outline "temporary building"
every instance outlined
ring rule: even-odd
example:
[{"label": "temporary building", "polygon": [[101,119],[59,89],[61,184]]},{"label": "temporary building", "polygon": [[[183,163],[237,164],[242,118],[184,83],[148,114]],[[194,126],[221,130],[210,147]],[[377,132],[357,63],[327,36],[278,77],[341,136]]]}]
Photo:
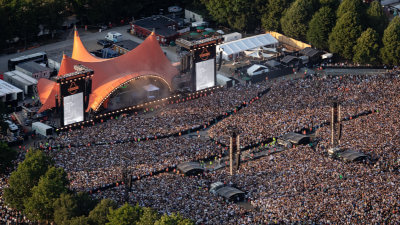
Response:
[{"label": "temporary building", "polygon": [[222,57],[226,60],[230,60],[230,57],[235,58],[236,55],[247,50],[254,49],[260,47],[266,46],[275,47],[278,43],[277,39],[275,39],[272,35],[268,34],[260,34],[262,35],[258,35],[233,41],[226,43],[221,44],[217,46],[217,53],[223,52],[222,53]]},{"label": "temporary building", "polygon": [[10,83],[23,90],[25,95],[32,94],[33,92],[33,87],[37,85],[38,81],[30,76],[20,71],[16,70],[12,71],[9,71],[4,73],[4,80]]},{"label": "temporary building", "polygon": [[19,101],[23,100],[24,95],[22,90],[0,79],[0,101],[7,103],[13,101]]}]

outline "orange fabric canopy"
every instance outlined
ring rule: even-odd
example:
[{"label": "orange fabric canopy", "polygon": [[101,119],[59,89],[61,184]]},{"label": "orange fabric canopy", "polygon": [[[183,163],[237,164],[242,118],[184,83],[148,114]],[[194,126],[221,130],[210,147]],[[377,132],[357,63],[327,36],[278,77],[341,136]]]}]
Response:
[{"label": "orange fabric canopy", "polygon": [[[178,70],[174,67],[165,55],[160,46],[158,41],[153,33],[137,47],[131,51],[118,57],[110,59],[100,59],[91,55],[84,47],[76,31],[75,30],[74,45],[72,58],[64,56],[61,65],[58,75],[59,76],[76,71],[73,68],[74,65],[81,64],[93,70],[94,74],[92,78],[92,92],[89,99],[89,105],[87,110],[92,109],[96,112],[105,99],[115,90],[126,82],[142,76],[151,76],[160,78],[164,81],[171,87],[173,77],[178,74]],[[43,95],[42,105],[41,111],[55,107],[55,96],[56,92],[51,91],[49,95],[43,93],[49,93],[47,89],[52,87],[45,85],[45,82],[40,79],[38,85],[39,96]],[[60,88],[54,85],[52,89]]]}]

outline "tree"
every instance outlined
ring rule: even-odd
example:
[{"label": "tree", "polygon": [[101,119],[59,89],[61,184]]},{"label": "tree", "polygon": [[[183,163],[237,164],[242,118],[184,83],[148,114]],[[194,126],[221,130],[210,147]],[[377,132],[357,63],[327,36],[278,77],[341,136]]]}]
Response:
[{"label": "tree", "polygon": [[336,17],[332,9],[328,7],[323,7],[315,13],[309,24],[309,29],[307,32],[307,39],[311,44],[317,48],[322,49],[328,49],[329,45],[328,46],[328,41],[329,35],[332,30],[332,29],[335,24]]},{"label": "tree", "polygon": [[29,150],[24,161],[19,164],[17,170],[12,173],[9,180],[9,187],[4,190],[4,195],[6,203],[10,205],[11,207],[21,211],[24,209],[24,200],[29,198],[32,194],[31,190],[34,186],[38,184],[40,177],[45,174],[49,165],[51,165],[51,160],[42,151],[38,150]]},{"label": "tree", "polygon": [[159,220],[154,223],[154,225],[191,225],[195,224],[191,220],[183,218],[178,212],[178,214],[172,213],[173,214],[169,215],[164,214]]},{"label": "tree", "polygon": [[124,204],[124,205],[119,208],[115,210],[111,209],[109,214],[107,217],[109,221],[106,225],[129,225],[136,224],[136,223],[140,218],[143,213],[143,209],[138,205],[134,207],[133,207],[127,203]]},{"label": "tree", "polygon": [[[38,23],[42,25],[44,29],[49,29],[50,32],[54,33],[54,31],[60,28],[66,17],[66,12],[65,8],[67,4],[66,0],[42,0],[41,3],[40,8],[38,11],[37,19],[38,17]],[[53,34],[52,37],[54,37]]]},{"label": "tree", "polygon": [[12,161],[16,158],[17,154],[17,152],[9,147],[6,143],[2,142],[0,142],[0,174],[6,173],[5,172],[9,169],[10,169],[12,165]]},{"label": "tree", "polygon": [[51,166],[47,171],[44,176],[40,178],[38,185],[32,188],[32,196],[25,200],[25,208],[24,212],[28,218],[32,220],[43,221],[53,221],[54,215],[54,206],[53,204],[58,197],[63,193],[66,193],[68,189],[67,188],[68,182],[66,172],[62,168],[58,168]]},{"label": "tree", "polygon": [[343,57],[347,59],[353,59],[353,47],[356,43],[357,39],[360,37],[362,30],[359,18],[358,18],[357,14],[350,12],[346,12],[343,16],[339,18],[329,37],[329,48],[331,52],[338,53]]},{"label": "tree", "polygon": [[218,23],[223,24],[227,24],[233,29],[241,31],[251,31],[260,24],[257,19],[259,14],[257,11],[258,6],[265,1],[261,0],[238,0],[234,1],[228,0],[202,0],[212,18]]},{"label": "tree", "polygon": [[321,6],[324,7],[324,6],[329,7],[334,11],[336,11],[336,10],[338,7],[341,1],[335,0],[319,0]]},{"label": "tree", "polygon": [[284,11],[288,6],[291,2],[290,0],[268,0],[265,12],[262,15],[261,20],[262,28],[267,31],[274,31],[281,32],[280,18],[281,18]]},{"label": "tree", "polygon": [[338,18],[342,17],[345,13],[349,12],[358,13],[360,18],[364,11],[364,7],[362,1],[363,0],[343,0],[340,4],[337,11],[337,18]]},{"label": "tree", "polygon": [[98,202],[97,200],[91,198],[91,196],[85,192],[78,192],[75,197],[77,202],[77,209],[79,213],[79,216],[82,215],[88,216],[91,210],[93,210],[96,206]]},{"label": "tree", "polygon": [[143,210],[143,214],[140,218],[139,222],[136,224],[141,225],[154,225],[157,220],[161,218],[160,217],[157,212],[152,209],[148,207],[144,207]]},{"label": "tree", "polygon": [[54,222],[59,225],[63,224],[74,217],[78,216],[78,204],[75,197],[74,196],[70,194],[62,193],[59,198],[55,201],[53,206],[54,208]]},{"label": "tree", "polygon": [[367,10],[368,26],[375,30],[380,36],[381,38],[384,31],[388,24],[388,19],[383,10],[381,4],[377,1],[373,1]]},{"label": "tree", "polygon": [[89,218],[94,224],[99,225],[103,225],[110,221],[107,218],[110,211],[117,208],[117,204],[113,201],[109,199],[104,199],[99,203],[98,203],[94,209],[89,213]]},{"label": "tree", "polygon": [[65,222],[67,223],[64,224],[69,225],[91,225],[90,220],[88,217],[84,216],[79,216],[81,217],[75,217]]},{"label": "tree", "polygon": [[358,63],[365,64],[374,64],[377,62],[377,58],[379,51],[379,36],[377,32],[371,28],[369,28],[361,34],[360,38],[357,39],[357,45],[354,46],[354,54],[353,61]]},{"label": "tree", "polygon": [[318,2],[314,0],[297,0],[292,3],[281,19],[281,24],[282,30],[284,34],[290,37],[301,40],[306,40],[306,33],[308,29],[308,24],[313,14],[318,7]]},{"label": "tree", "polygon": [[400,65],[400,18],[398,17],[394,17],[394,19],[390,22],[388,27],[385,29],[382,41],[383,41],[383,47],[381,50],[381,58],[383,62],[383,63],[393,65]]}]

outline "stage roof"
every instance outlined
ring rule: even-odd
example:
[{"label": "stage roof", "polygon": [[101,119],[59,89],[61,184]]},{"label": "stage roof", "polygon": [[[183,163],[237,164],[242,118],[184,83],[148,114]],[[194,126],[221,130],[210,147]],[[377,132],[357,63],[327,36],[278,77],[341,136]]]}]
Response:
[{"label": "stage roof", "polygon": [[[95,71],[92,80],[92,92],[89,99],[89,105],[86,111],[91,109],[97,111],[105,99],[114,91],[119,87],[132,80],[144,76],[159,78],[165,82],[171,90],[172,78],[180,72],[174,67],[165,55],[158,42],[154,33],[149,36],[139,46],[123,55],[109,59],[101,59],[91,55],[82,44],[82,43],[76,30],[75,34],[72,57],[64,56],[61,65],[58,76],[61,76],[75,71],[73,66],[81,64]],[[43,105],[39,112],[55,107],[55,94],[60,91],[50,91],[46,89],[50,87],[49,82],[41,79],[38,83],[45,82],[38,86],[39,96],[43,96],[45,100],[40,99]],[[53,89],[58,87],[53,85]]]}]

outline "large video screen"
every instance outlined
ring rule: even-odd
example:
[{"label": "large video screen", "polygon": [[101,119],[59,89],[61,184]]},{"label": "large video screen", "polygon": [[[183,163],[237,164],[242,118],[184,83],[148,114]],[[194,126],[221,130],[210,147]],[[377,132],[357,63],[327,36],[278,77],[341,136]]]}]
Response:
[{"label": "large video screen", "polygon": [[200,90],[214,86],[215,82],[215,65],[214,60],[216,59],[210,59],[208,60],[196,63],[196,91]]},{"label": "large video screen", "polygon": [[83,92],[81,92],[76,94],[67,96],[68,97],[64,97],[64,126],[67,125],[74,123],[83,121],[84,119],[83,97]]}]

